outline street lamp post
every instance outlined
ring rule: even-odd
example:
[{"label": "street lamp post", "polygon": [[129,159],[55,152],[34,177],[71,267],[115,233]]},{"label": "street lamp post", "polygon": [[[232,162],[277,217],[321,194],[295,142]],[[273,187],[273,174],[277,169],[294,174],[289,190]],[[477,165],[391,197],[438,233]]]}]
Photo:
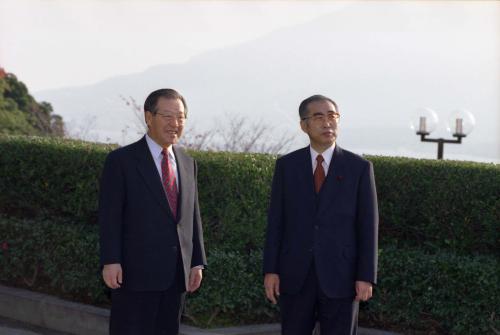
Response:
[{"label": "street lamp post", "polygon": [[464,134],[460,134],[456,133],[452,135],[458,139],[453,140],[441,138],[426,138],[426,136],[430,134],[429,133],[423,132],[418,131],[417,134],[421,136],[421,141],[424,142],[437,142],[438,146],[437,159],[442,159],[443,157],[444,143],[453,143],[458,144],[462,143],[462,138],[467,136]]},{"label": "street lamp post", "polygon": [[[461,144],[463,139],[472,129],[475,123],[474,115],[466,111],[460,110],[451,115],[447,127],[448,131],[453,132],[452,135],[456,139],[434,138],[428,138],[427,136],[431,133],[438,121],[437,115],[431,109],[422,109],[418,119],[418,127],[412,127],[416,130],[416,134],[419,135],[422,142],[433,142],[438,144],[437,159],[443,159],[444,143]],[[428,125],[428,119],[430,119],[430,128]],[[453,131],[451,124],[454,124]]]}]

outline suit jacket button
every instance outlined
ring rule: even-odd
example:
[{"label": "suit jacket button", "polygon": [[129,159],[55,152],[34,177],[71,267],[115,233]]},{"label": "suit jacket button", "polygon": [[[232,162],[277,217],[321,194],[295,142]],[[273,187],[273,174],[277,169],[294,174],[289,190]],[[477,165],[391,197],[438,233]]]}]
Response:
[{"label": "suit jacket button", "polygon": [[319,225],[315,225],[314,227],[317,231],[319,229]]},{"label": "suit jacket button", "polygon": [[172,251],[176,252],[177,250],[177,246],[173,246],[172,249]]}]

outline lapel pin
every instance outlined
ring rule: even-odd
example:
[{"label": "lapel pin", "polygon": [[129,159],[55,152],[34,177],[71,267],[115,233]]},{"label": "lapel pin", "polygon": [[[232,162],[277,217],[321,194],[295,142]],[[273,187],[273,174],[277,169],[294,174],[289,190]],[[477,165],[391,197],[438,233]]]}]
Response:
[{"label": "lapel pin", "polygon": [[339,181],[343,180],[344,177],[341,175],[337,175],[336,177],[337,181]]}]

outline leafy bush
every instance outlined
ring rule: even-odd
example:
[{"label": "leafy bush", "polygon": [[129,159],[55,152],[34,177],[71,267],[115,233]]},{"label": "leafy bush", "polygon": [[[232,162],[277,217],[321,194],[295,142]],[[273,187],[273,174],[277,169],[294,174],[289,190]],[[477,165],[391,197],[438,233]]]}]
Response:
[{"label": "leafy bush", "polygon": [[379,201],[380,217],[380,231],[381,243],[387,242],[413,246],[430,250],[443,248],[466,254],[473,252],[500,254],[500,165],[482,163],[430,160],[421,160],[405,158],[370,157],[374,164]]},{"label": "leafy bush", "polygon": [[375,323],[385,326],[392,324],[404,329],[436,330],[440,333],[450,334],[487,334],[492,332],[492,326],[500,330],[500,263],[497,257],[484,255],[474,256],[466,256],[448,252],[430,253],[417,249],[403,249],[393,246],[389,246],[381,250],[379,260],[379,283],[375,290],[375,296],[367,305],[366,315]]},{"label": "leafy bush", "polygon": [[105,294],[105,287],[101,279],[98,254],[98,230],[96,226],[71,224],[59,222],[12,219],[0,216],[0,281],[11,285],[29,288],[33,290],[51,293],[67,298],[88,303],[103,303],[107,301]]},{"label": "leafy bush", "polygon": [[219,324],[225,320],[232,325],[239,324],[247,324],[251,322],[263,322],[276,321],[277,313],[277,307],[267,302],[263,291],[263,277],[261,272],[262,264],[262,252],[256,250],[247,255],[236,252],[213,249],[209,251],[208,266],[205,272],[201,289],[187,300],[187,314],[190,319],[203,326],[214,326],[214,319]]},{"label": "leafy bush", "polygon": [[214,247],[223,250],[247,253],[254,249],[262,247],[265,233],[269,192],[274,166],[275,157],[262,154],[248,154],[193,152],[192,154],[198,162],[199,168],[199,173],[198,177],[200,205],[203,218],[204,230],[206,237],[207,249]]},{"label": "leafy bush", "polygon": [[[362,314],[364,324],[373,327],[387,328],[396,326],[401,330],[410,329],[433,330],[439,333],[468,334],[479,334],[491,332],[491,327],[500,328],[500,281],[500,265],[497,257],[484,255],[466,256],[448,252],[430,253],[417,249],[405,249],[394,246],[387,246],[380,251],[379,276],[380,280],[373,299],[365,305]],[[98,233],[96,227],[87,225],[67,224],[63,222],[40,222],[0,217],[0,282],[50,293],[78,301],[97,304],[108,304],[105,287],[100,279],[98,256]],[[186,314],[198,325],[219,325],[223,323],[242,324],[254,321],[261,322],[277,321],[277,309],[265,301],[262,283],[261,264],[261,250],[255,250],[247,254],[214,248],[209,250],[207,267],[201,289],[188,299]]]},{"label": "leafy bush", "polygon": [[[500,165],[466,162],[422,160],[406,158],[368,157],[374,163],[380,212],[380,243],[398,243],[402,246],[418,246],[427,250],[446,249],[461,253],[500,253]],[[98,182],[105,156],[114,146],[77,141],[45,138],[0,136],[0,213],[25,217],[60,217],[72,221],[92,224],[96,222]],[[207,247],[247,252],[263,244],[269,193],[275,158],[271,155],[253,154],[191,152],[199,164],[199,179],[200,203],[205,226]]]},{"label": "leafy bush", "polygon": [[112,146],[100,145],[81,141],[65,140],[56,138],[0,136],[0,198],[0,212],[21,217],[50,217],[66,218],[77,222],[96,223],[98,182],[106,154],[111,150]]}]

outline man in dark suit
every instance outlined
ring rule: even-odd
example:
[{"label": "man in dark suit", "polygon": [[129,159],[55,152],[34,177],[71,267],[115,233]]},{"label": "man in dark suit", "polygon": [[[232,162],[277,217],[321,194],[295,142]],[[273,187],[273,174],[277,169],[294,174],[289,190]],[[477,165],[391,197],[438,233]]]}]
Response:
[{"label": "man in dark suit", "polygon": [[277,160],[273,180],[264,253],[264,284],[267,298],[275,304],[279,298],[281,314],[282,334],[310,335],[317,320],[320,325],[321,335],[338,335],[357,334],[357,324],[358,302],[370,299],[372,295],[372,285],[376,284],[377,258],[378,214],[373,168],[371,163],[361,157],[339,147],[336,142],[340,114],[334,101],[325,96],[315,95],[304,100],[299,107],[301,129],[309,136],[310,146],[285,155]]},{"label": "man in dark suit", "polygon": [[161,89],[151,93],[147,98],[144,105],[147,134],[139,141],[113,151],[107,156],[101,180],[99,203],[100,251],[103,278],[107,286],[112,289],[112,303],[110,321],[110,335],[169,335],[178,334],[180,317],[185,291],[193,292],[200,286],[203,267],[206,263],[198,201],[197,180],[197,167],[195,161],[176,145],[183,131],[187,110],[185,99],[173,89]]}]

